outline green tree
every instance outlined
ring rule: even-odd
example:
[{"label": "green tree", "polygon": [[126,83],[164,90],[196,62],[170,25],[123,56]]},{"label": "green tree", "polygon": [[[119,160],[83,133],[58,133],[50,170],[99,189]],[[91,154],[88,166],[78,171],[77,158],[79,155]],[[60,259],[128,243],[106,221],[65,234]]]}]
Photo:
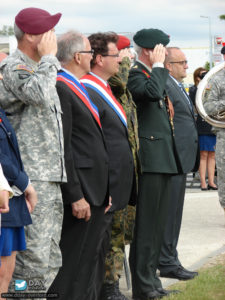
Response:
[{"label": "green tree", "polygon": [[225,20],[225,15],[221,15],[219,16],[220,20]]},{"label": "green tree", "polygon": [[[210,64],[207,60],[204,66],[204,67],[208,72],[210,69]],[[212,64],[212,67],[214,67],[215,63],[214,65],[214,61]]]},{"label": "green tree", "polygon": [[3,25],[2,29],[0,29],[0,36],[10,36],[14,35],[14,30],[12,26]]}]

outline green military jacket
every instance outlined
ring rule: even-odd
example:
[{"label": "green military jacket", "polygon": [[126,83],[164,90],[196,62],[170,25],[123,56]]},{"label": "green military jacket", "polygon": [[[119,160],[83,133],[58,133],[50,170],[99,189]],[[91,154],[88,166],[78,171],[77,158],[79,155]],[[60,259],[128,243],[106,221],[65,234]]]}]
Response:
[{"label": "green military jacket", "polygon": [[128,83],[128,88],[130,91],[137,106],[137,113],[138,119],[140,148],[139,157],[141,164],[141,172],[161,173],[176,174],[178,171],[176,158],[174,149],[173,132],[169,117],[165,100],[165,87],[168,76],[168,69],[157,67],[152,69],[151,73],[144,65],[137,61],[131,69],[129,74]]},{"label": "green military jacket", "polygon": [[135,171],[136,177],[136,185],[137,183],[138,165],[139,167],[138,158],[139,143],[138,134],[138,126],[136,110],[136,106],[132,98],[131,94],[127,88],[127,84],[130,67],[130,61],[128,57],[126,57],[121,61],[119,72],[108,80],[113,93],[116,98],[122,106],[126,114],[127,118],[128,133],[128,137],[132,152],[134,160]]}]

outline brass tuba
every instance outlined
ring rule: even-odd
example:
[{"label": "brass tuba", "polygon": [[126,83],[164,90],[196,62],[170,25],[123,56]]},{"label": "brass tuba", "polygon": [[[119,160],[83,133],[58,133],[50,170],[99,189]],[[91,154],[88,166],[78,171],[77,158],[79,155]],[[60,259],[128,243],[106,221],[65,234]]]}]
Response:
[{"label": "brass tuba", "polygon": [[196,96],[196,107],[198,112],[205,121],[212,125],[216,127],[225,128],[225,110],[217,116],[208,116],[206,112],[203,105],[207,98],[209,92],[207,89],[209,82],[215,74],[224,68],[225,68],[225,62],[222,62],[211,69],[204,77],[200,82],[198,85]]}]

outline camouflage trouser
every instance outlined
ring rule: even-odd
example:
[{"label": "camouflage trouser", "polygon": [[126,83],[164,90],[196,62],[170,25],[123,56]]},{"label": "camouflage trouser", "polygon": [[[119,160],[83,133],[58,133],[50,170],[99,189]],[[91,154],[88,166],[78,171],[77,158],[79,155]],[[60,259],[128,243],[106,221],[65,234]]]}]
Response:
[{"label": "camouflage trouser", "polygon": [[105,274],[105,279],[104,281],[111,284],[119,280],[123,271],[124,253],[126,244],[130,244],[132,240],[133,236],[133,232],[136,210],[134,206],[130,206],[128,205],[125,209],[115,212],[113,219],[110,246],[110,248],[107,254],[105,264],[106,273]]},{"label": "camouflage trouser", "polygon": [[[33,223],[30,225],[25,227],[27,250],[18,252],[16,259],[16,265],[10,290],[15,292],[14,285],[16,279],[27,280],[27,290],[22,292],[30,292],[43,293],[47,291],[57,274],[59,269],[62,264],[61,252],[59,246],[62,225],[63,213],[63,208],[60,185],[57,183],[34,181],[32,183],[38,195],[38,202],[32,215],[32,219]],[[32,290],[35,286],[36,290]]]},{"label": "camouflage trouser", "polygon": [[216,160],[217,176],[218,192],[219,196],[219,200],[222,207],[225,208],[225,137],[223,133],[219,131],[217,134],[216,151]]}]

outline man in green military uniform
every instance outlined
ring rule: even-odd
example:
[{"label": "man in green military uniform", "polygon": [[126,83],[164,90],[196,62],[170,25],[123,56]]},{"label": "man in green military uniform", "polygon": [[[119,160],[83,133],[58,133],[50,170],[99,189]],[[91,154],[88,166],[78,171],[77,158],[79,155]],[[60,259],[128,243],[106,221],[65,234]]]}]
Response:
[{"label": "man in green military uniform", "polygon": [[156,274],[159,257],[167,214],[171,182],[171,175],[177,173],[178,168],[174,150],[172,115],[172,110],[165,95],[165,87],[168,76],[168,70],[164,68],[163,63],[165,59],[166,51],[165,47],[169,42],[169,36],[160,30],[156,29],[143,29],[134,34],[134,41],[137,45],[136,50],[138,54],[138,59],[131,69],[128,81],[128,87],[137,106],[140,148],[139,157],[141,165],[141,173],[139,177],[139,189],[137,205],[137,212],[134,235],[134,239],[131,246],[130,257],[130,264],[132,279],[133,296],[135,300],[140,300],[156,299],[168,295],[169,292],[163,289],[160,281]]},{"label": "man in green military uniform", "polygon": [[[113,219],[111,235],[110,248],[107,254],[105,265],[106,273],[101,295],[101,300],[123,300],[128,299],[123,295],[122,295],[119,289],[119,280],[123,271],[125,245],[131,243],[133,236],[133,230],[136,210],[134,205],[128,205],[126,208],[115,212]],[[120,35],[117,43],[117,47],[120,52],[121,61],[118,73],[110,78],[108,82],[116,98],[122,106],[127,116],[128,132],[128,137],[134,160],[136,186],[137,188],[138,159],[137,154],[139,146],[137,118],[136,111],[136,106],[132,99],[132,95],[127,88],[128,77],[131,64],[132,55],[129,48],[130,44],[130,40],[124,36]]]}]

